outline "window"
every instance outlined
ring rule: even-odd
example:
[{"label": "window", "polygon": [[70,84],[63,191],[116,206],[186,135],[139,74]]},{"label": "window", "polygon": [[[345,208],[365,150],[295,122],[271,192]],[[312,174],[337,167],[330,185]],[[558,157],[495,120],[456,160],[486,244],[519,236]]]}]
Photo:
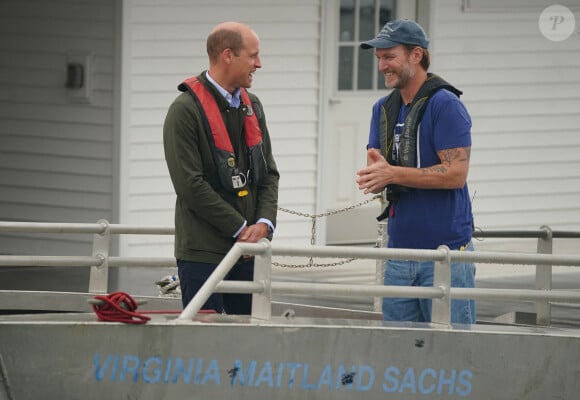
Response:
[{"label": "window", "polygon": [[377,69],[376,59],[372,50],[360,50],[360,42],[374,38],[386,22],[392,19],[395,14],[394,0],[341,0],[340,11],[340,19],[338,37],[338,55],[339,59],[338,84],[338,90],[343,91],[374,90],[378,89],[378,82],[382,82]]}]

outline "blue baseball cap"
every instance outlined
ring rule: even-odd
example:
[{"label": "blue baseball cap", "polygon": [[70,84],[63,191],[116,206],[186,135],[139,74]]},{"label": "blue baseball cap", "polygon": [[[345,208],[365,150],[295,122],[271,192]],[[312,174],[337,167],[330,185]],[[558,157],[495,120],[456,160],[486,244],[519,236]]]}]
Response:
[{"label": "blue baseball cap", "polygon": [[406,19],[387,22],[379,33],[374,39],[361,43],[360,47],[363,49],[368,49],[372,48],[385,49],[394,47],[398,45],[413,45],[428,49],[429,41],[425,32],[421,26],[415,22],[407,19]]}]

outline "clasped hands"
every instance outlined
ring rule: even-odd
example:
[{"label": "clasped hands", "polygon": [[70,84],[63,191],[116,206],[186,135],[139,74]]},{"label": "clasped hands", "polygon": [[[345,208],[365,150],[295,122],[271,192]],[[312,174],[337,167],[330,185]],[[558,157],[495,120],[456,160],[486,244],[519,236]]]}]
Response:
[{"label": "clasped hands", "polygon": [[367,149],[367,167],[360,169],[357,173],[358,176],[356,180],[359,190],[364,190],[364,194],[372,193],[376,194],[381,192],[387,184],[394,183],[394,180],[396,168],[389,164],[377,149]]},{"label": "clasped hands", "polygon": [[265,223],[260,222],[252,225],[246,226],[240,233],[237,238],[236,242],[257,243],[260,239],[268,237],[269,232],[268,227],[269,226]]},{"label": "clasped hands", "polygon": [[[236,240],[238,242],[253,243],[257,243],[261,239],[267,237],[269,232],[267,224],[262,222],[247,226],[241,231]],[[248,259],[254,256],[250,255],[243,255],[243,259]]]}]

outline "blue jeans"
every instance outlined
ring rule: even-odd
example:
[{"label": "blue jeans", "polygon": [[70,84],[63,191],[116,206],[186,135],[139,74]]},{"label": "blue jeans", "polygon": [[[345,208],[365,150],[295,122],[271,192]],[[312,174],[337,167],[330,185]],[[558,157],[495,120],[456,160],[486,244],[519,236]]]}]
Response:
[{"label": "blue jeans", "polygon": [[[412,286],[433,287],[434,261],[413,261],[387,260],[384,278],[384,285],[405,286]],[[404,298],[392,298],[384,297],[383,302],[383,321],[400,321],[431,322],[432,299]],[[471,263],[451,263],[451,287],[475,288],[475,265]],[[476,320],[476,306],[474,300],[460,300],[451,300],[451,322],[458,323],[474,324]],[[465,251],[474,251],[471,243]]]},{"label": "blue jeans", "polygon": [[[182,305],[185,308],[213,272],[217,268],[217,264],[188,261],[177,259],[178,273],[182,295]],[[251,315],[252,294],[240,293],[242,294],[230,293],[213,293],[206,302],[201,309],[204,310],[213,310],[218,313],[222,313],[242,315]],[[224,280],[241,281],[253,281],[254,267],[254,257],[247,259],[241,259],[230,271],[226,276]]]}]

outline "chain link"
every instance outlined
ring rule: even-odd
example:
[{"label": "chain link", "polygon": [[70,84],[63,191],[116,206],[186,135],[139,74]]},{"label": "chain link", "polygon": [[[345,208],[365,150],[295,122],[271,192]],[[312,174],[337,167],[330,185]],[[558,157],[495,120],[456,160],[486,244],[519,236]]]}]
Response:
[{"label": "chain link", "polygon": [[274,262],[271,264],[278,267],[289,268],[293,268],[297,269],[300,268],[329,267],[333,267],[342,265],[347,264],[357,259],[355,258],[351,258],[342,260],[337,262],[329,263],[314,263],[313,258],[310,256],[308,264],[289,264]]},{"label": "chain link", "polygon": [[[313,247],[316,243],[316,231],[317,219],[334,215],[344,212],[352,210],[370,203],[371,202],[382,198],[382,195],[378,194],[369,199],[346,207],[325,212],[324,213],[314,214],[300,212],[288,209],[282,207],[278,207],[278,210],[294,215],[311,219],[311,237],[310,242]],[[356,260],[356,258],[352,258],[330,263],[315,263],[312,256],[310,257],[307,264],[287,264],[275,262],[272,262],[272,265],[280,267],[291,268],[302,268],[325,267],[332,267],[344,265]]]},{"label": "chain link", "polygon": [[378,194],[370,198],[361,202],[342,208],[329,211],[322,213],[316,214],[312,214],[300,212],[288,209],[282,207],[278,207],[278,210],[291,214],[303,217],[314,218],[318,218],[330,216],[354,209],[365,205],[370,203],[375,200],[382,198],[382,195]]}]

